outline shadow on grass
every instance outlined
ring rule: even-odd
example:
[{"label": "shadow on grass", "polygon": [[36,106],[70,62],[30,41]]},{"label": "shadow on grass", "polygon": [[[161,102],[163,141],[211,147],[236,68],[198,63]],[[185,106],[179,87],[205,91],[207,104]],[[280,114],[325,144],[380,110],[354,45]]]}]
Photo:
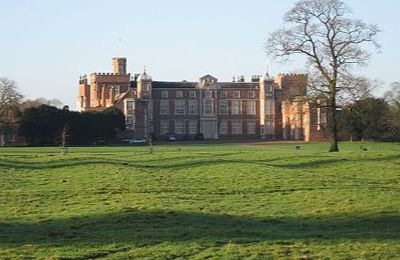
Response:
[{"label": "shadow on grass", "polygon": [[[400,154],[389,155],[380,157],[370,157],[354,159],[354,158],[349,159],[327,156],[323,156],[318,154],[283,157],[267,158],[265,160],[255,159],[243,159],[229,158],[230,155],[235,155],[235,152],[230,154],[197,155],[172,157],[135,161],[134,158],[130,160],[124,159],[88,157],[84,158],[75,158],[57,159],[46,162],[24,162],[15,160],[3,159],[0,160],[0,167],[8,168],[36,170],[60,168],[78,166],[87,166],[93,164],[105,164],[119,166],[134,167],[140,169],[149,169],[160,170],[165,169],[176,170],[199,167],[224,165],[229,164],[245,164],[288,169],[299,169],[317,167],[321,167],[343,163],[355,163],[384,161],[398,163],[394,161],[400,159]],[[290,159],[301,160],[300,162],[289,162]]]},{"label": "shadow on grass", "polygon": [[139,211],[135,209],[127,209],[122,212],[105,215],[98,215],[47,220],[31,223],[7,221],[0,223],[0,245],[17,246],[24,244],[59,244],[63,245],[83,243],[97,245],[107,244],[112,242],[134,244],[139,246],[152,245],[164,242],[197,241],[214,244],[231,242],[238,243],[249,243],[265,241],[324,240],[376,240],[380,241],[400,239],[400,217],[396,215],[384,214],[380,216],[359,217],[359,218],[341,215],[319,217],[282,219],[268,219],[184,212],[155,212]]}]

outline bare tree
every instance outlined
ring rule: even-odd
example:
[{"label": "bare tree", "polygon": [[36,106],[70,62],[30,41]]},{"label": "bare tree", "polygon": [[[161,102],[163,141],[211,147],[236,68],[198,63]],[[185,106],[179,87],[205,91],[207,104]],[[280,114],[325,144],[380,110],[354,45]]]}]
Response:
[{"label": "bare tree", "polygon": [[291,56],[298,54],[306,58],[310,67],[310,71],[317,76],[312,84],[318,92],[326,98],[328,111],[328,121],[330,136],[330,152],[334,152],[338,151],[336,112],[338,93],[342,90],[340,85],[351,73],[351,69],[356,65],[364,65],[368,63],[370,55],[366,48],[366,44],[372,44],[374,47],[379,48],[376,38],[380,30],[376,25],[370,25],[360,20],[352,18],[352,10],[340,0],[299,0],[295,5],[284,17],[285,26],[282,28],[270,34],[266,44],[266,50],[269,55],[275,58],[286,60]]},{"label": "bare tree", "polygon": [[362,76],[347,75],[343,75],[338,83],[338,96],[337,101],[340,106],[355,102],[364,99],[373,97],[373,90],[384,84],[382,82],[376,79],[372,79]]},{"label": "bare tree", "polygon": [[22,100],[23,96],[18,90],[17,86],[15,82],[6,78],[0,77],[0,111],[4,110],[6,108],[11,105],[17,105]]},{"label": "bare tree", "polygon": [[6,142],[6,135],[15,133],[16,129],[16,110],[17,104],[21,101],[23,97],[18,90],[15,82],[6,78],[0,78],[0,145],[4,145]]},{"label": "bare tree", "polygon": [[389,89],[384,95],[385,100],[389,102],[389,104],[397,110],[400,111],[400,82],[393,82],[390,87],[390,91]]}]

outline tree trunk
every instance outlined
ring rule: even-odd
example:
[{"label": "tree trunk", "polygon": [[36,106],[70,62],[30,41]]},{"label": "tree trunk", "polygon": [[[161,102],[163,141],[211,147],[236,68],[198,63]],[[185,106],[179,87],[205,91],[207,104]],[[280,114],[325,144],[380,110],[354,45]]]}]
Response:
[{"label": "tree trunk", "polygon": [[[337,128],[336,111],[336,96],[334,92],[333,95],[331,96],[330,105],[330,109],[329,114],[330,112],[330,118],[329,122],[330,126],[329,125],[330,133],[330,147],[329,152],[337,152],[339,151],[338,144],[337,136],[338,134]],[[334,91],[335,89],[335,87],[333,87],[331,91],[333,90]]]}]

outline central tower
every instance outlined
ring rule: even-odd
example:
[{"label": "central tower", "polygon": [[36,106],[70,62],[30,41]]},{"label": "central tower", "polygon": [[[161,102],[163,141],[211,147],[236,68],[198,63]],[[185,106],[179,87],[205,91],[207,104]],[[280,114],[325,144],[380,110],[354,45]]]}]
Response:
[{"label": "central tower", "polygon": [[112,64],[113,74],[122,75],[126,75],[126,65],[127,61],[126,58],[118,57],[114,57],[112,60]]}]

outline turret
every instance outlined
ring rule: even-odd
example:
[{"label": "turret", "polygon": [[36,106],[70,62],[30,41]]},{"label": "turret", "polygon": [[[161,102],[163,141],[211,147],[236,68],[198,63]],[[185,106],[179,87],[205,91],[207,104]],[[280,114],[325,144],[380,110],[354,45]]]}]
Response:
[{"label": "turret", "polygon": [[260,95],[263,96],[267,95],[268,96],[272,96],[273,90],[274,81],[273,78],[271,78],[267,69],[265,73],[262,77],[259,78],[260,88]]},{"label": "turret", "polygon": [[137,92],[138,98],[143,99],[151,99],[152,87],[152,78],[146,71],[146,69],[144,69],[144,72],[138,77],[137,82]]}]

